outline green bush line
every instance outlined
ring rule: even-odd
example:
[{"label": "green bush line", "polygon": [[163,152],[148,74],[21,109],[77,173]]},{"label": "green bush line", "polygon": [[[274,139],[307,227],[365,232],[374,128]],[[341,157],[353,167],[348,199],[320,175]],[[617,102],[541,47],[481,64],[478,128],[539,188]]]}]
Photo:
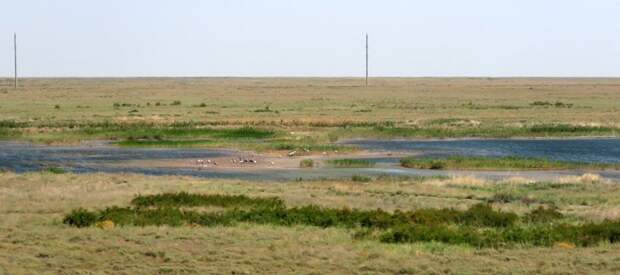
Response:
[{"label": "green bush line", "polygon": [[471,137],[494,138],[527,137],[582,136],[617,136],[620,132],[620,128],[599,126],[581,126],[565,124],[541,124],[537,125],[521,127],[489,126],[467,127],[443,127],[443,125],[436,126],[430,125],[425,126],[403,127],[387,127],[379,126],[368,128],[343,128],[331,134],[340,137],[372,137],[376,138],[380,137],[387,138],[464,138]]},{"label": "green bush line", "polygon": [[[279,198],[251,198],[246,196],[208,195],[178,193],[143,196],[137,196],[132,202],[133,207],[111,207],[98,211],[90,211],[83,209],[75,209],[63,218],[63,223],[77,227],[87,227],[108,219],[120,226],[181,226],[189,224],[205,226],[229,226],[240,222],[283,226],[304,225],[323,227],[338,227],[368,230],[380,230],[379,241],[389,243],[438,242],[449,244],[463,244],[478,247],[504,247],[516,245],[551,246],[558,242],[572,243],[579,246],[592,246],[603,242],[614,243],[620,241],[620,221],[607,220],[597,224],[591,223],[575,225],[554,222],[563,217],[555,208],[538,208],[520,218],[514,213],[495,210],[486,204],[477,204],[464,211],[452,209],[421,209],[413,211],[396,211],[391,213],[381,210],[333,209],[312,205],[287,209]],[[184,207],[208,206],[220,206],[228,210],[217,212],[202,212],[180,209]],[[250,209],[239,208],[245,206]]]},{"label": "green bush line", "polygon": [[102,134],[107,137],[112,138],[126,138],[129,140],[147,140],[149,139],[160,140],[166,137],[209,137],[223,139],[263,139],[275,136],[275,131],[258,129],[250,127],[217,129],[209,128],[172,128],[141,128],[117,131],[106,131],[87,129],[83,132],[89,135],[97,135]]},{"label": "green bush line", "polygon": [[301,168],[311,168],[315,165],[313,160],[311,159],[303,159],[305,160],[301,160],[299,166]]},{"label": "green bush line", "polygon": [[66,128],[87,136],[101,136],[109,138],[148,139],[161,139],[164,137],[190,137],[207,136],[224,139],[226,138],[233,139],[246,138],[261,139],[273,137],[277,134],[271,130],[260,129],[249,126],[245,126],[236,128],[205,128],[201,123],[187,122],[179,122],[167,124],[143,123],[119,123],[106,121],[104,122],[65,122],[47,123],[34,126],[26,123],[4,120],[0,122],[0,128],[4,131],[28,127],[51,128]]},{"label": "green bush line", "polygon": [[199,140],[126,140],[114,143],[119,146],[130,147],[187,147],[202,146],[212,144],[215,142],[212,140],[204,140]]},{"label": "green bush line", "polygon": [[449,244],[465,244],[477,247],[503,247],[513,245],[551,246],[559,242],[571,243],[583,247],[596,245],[602,243],[614,243],[620,241],[620,221],[612,221],[608,220],[597,224],[591,223],[580,225],[559,224],[555,225],[537,225],[526,227],[513,226],[504,228],[482,229],[465,226],[427,225],[404,225],[388,230],[379,237],[380,241],[388,243],[439,242]]},{"label": "green bush line", "polygon": [[515,156],[497,158],[489,157],[475,157],[453,156],[455,157],[437,158],[415,158],[411,157],[400,159],[401,166],[409,168],[426,169],[471,169],[475,170],[498,169],[538,170],[563,169],[620,169],[620,165],[595,163],[585,163],[575,162],[557,161],[535,158],[513,157]]},{"label": "green bush line", "polygon": [[[191,194],[183,192],[143,196],[136,196],[131,203],[134,207],[120,208],[116,207],[108,208],[102,211],[89,212],[99,221],[125,214],[135,218],[161,211],[169,211],[168,208],[192,207],[201,206],[218,206],[227,208],[229,210],[219,213],[206,213],[215,217],[226,217],[231,222],[258,222],[279,224],[286,220],[285,224],[305,224],[323,226],[339,226],[352,227],[356,226],[386,228],[402,224],[458,224],[487,227],[505,227],[514,225],[520,219],[516,214],[495,210],[487,204],[481,204],[475,205],[466,210],[444,209],[420,209],[413,211],[402,211],[398,210],[392,213],[381,210],[338,209],[326,208],[314,205],[291,208],[286,208],[282,200],[273,197],[261,198],[252,198],[242,195],[233,196],[227,195],[213,195]],[[74,214],[84,214],[85,210],[79,209],[65,217],[65,223],[74,224]],[[186,211],[179,217],[180,221],[185,219],[183,215],[193,215],[191,211]],[[122,224],[136,224],[132,222],[123,223],[124,218],[112,221]],[[542,210],[530,213],[532,215],[538,216]],[[309,222],[313,220],[321,220],[329,222]],[[239,208],[250,206],[250,210]],[[551,212],[558,212],[554,209],[550,209]]]},{"label": "green bush line", "polygon": [[374,167],[375,163],[374,162],[370,160],[360,159],[333,159],[328,161],[329,164],[336,167],[337,168],[369,168]]},{"label": "green bush line", "polygon": [[[218,126],[241,126],[246,129],[258,126],[274,126],[293,127],[298,126],[322,128],[334,128],[329,134],[330,140],[334,141],[344,137],[377,137],[400,138],[448,138],[481,137],[506,138],[513,137],[541,137],[564,136],[617,136],[620,132],[620,128],[601,126],[585,126],[565,124],[542,124],[520,127],[513,127],[488,125],[480,126],[465,126],[445,127],[445,123],[450,123],[454,119],[439,119],[426,125],[410,127],[398,127],[396,122],[392,121],[368,122],[347,121],[343,122],[326,122],[286,121],[191,121],[168,123],[103,121],[99,122],[63,121],[51,122],[22,122],[10,120],[0,120],[0,133],[4,136],[16,136],[21,133],[20,129],[30,127],[67,129],[86,136],[92,136],[100,138],[122,138],[133,137],[137,139],[146,138],[181,136],[198,136],[212,134],[220,129],[210,129],[205,127]],[[264,138],[273,136],[274,132],[269,131],[260,133],[237,135],[233,133],[223,133],[223,137],[239,138],[243,137]],[[277,146],[287,146],[285,143]]]},{"label": "green bush line", "polygon": [[[429,225],[450,223],[474,226],[489,227],[505,227],[513,225],[517,222],[518,218],[517,214],[498,211],[485,204],[476,205],[464,211],[449,209],[423,209],[415,211],[397,211],[390,213],[381,210],[335,209],[325,208],[314,205],[290,208],[283,207],[278,199],[253,202],[241,197],[224,197],[205,200],[198,197],[185,197],[181,200],[173,195],[167,196],[158,197],[136,198],[132,203],[140,207],[110,207],[101,211],[89,212],[80,208],[66,216],[63,222],[67,224],[78,226],[84,226],[92,224],[98,221],[111,220],[118,225],[135,225],[139,226],[154,225],[163,225],[178,226],[184,224],[214,225],[221,224],[227,225],[237,222],[246,222],[263,224],[286,225],[302,224],[323,227],[344,227],[348,228],[363,227],[385,229],[404,224],[422,224]],[[228,207],[236,206],[226,211],[214,213],[203,213],[180,210],[179,206],[204,206],[213,205]],[[82,222],[85,215],[91,217],[95,217],[90,224]],[[239,208],[239,206],[256,206],[248,210]],[[144,206],[155,206],[158,208],[149,208]]]},{"label": "green bush line", "polygon": [[242,195],[227,195],[211,194],[207,195],[203,194],[192,194],[185,192],[181,192],[177,193],[170,193],[151,195],[144,195],[135,197],[131,202],[131,204],[137,207],[177,207],[181,206],[192,207],[202,206],[237,207],[243,206],[266,207],[284,207],[284,203],[281,199],[272,197],[264,198],[252,198]]},{"label": "green bush line", "polygon": [[345,151],[349,151],[354,149],[353,146],[334,144],[321,144],[305,142],[301,143],[289,142],[272,142],[268,144],[267,143],[268,149],[279,150],[297,151],[302,152],[309,151],[318,152]]},{"label": "green bush line", "polygon": [[139,122],[118,122],[106,120],[104,121],[75,121],[71,120],[65,121],[43,122],[31,123],[33,122],[23,122],[11,120],[0,120],[0,128],[25,128],[29,127],[48,128],[65,128],[74,129],[95,128],[109,130],[124,130],[140,128],[154,128],[159,127],[166,128],[170,127],[175,128],[197,128],[209,126],[242,126],[246,127],[257,126],[305,126],[321,128],[352,127],[393,127],[396,123],[392,121],[381,121],[377,122],[367,121],[342,121],[334,122],[291,120],[286,120],[274,121],[270,120],[246,121],[229,121],[225,120],[209,121],[187,121],[167,123]]}]

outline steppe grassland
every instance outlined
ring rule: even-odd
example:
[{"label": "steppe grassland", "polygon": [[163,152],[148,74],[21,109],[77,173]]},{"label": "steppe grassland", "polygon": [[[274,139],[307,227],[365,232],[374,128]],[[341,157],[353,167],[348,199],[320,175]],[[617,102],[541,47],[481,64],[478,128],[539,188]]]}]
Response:
[{"label": "steppe grassland", "polygon": [[70,121],[96,122],[101,121],[150,121],[154,122],[209,121],[221,123],[254,122],[272,122],[277,125],[295,125],[294,121],[299,121],[300,127],[309,122],[332,124],[349,121],[364,122],[376,122],[391,121],[402,125],[430,123],[449,123],[467,126],[482,124],[560,123],[617,126],[620,122],[620,79],[581,79],[509,78],[505,79],[463,78],[372,78],[370,87],[364,88],[360,79],[347,78],[128,78],[124,79],[26,79],[21,81],[19,90],[15,91],[7,84],[0,87],[0,119],[29,122],[35,125],[39,123]]},{"label": "steppe grassland", "polygon": [[348,207],[365,209],[406,210],[429,207],[463,209],[482,201],[491,201],[496,208],[523,214],[541,204],[555,204],[569,222],[595,221],[620,218],[620,187],[593,175],[559,179],[557,183],[531,183],[524,179],[513,178],[499,183],[472,178],[380,179],[364,183],[343,180],[283,183],[206,180],[183,177],[155,177],[127,174],[122,175],[100,174],[56,174],[43,172],[22,174],[0,173],[0,239],[0,270],[9,274],[28,272],[66,272],[97,267],[101,272],[119,270],[129,273],[238,272],[318,273],[322,272],[367,273],[385,272],[390,273],[512,273],[516,272],[559,273],[615,273],[620,269],[617,245],[601,245],[587,248],[553,247],[527,247],[508,249],[478,249],[466,246],[450,246],[437,243],[385,244],[374,241],[354,239],[354,231],[341,228],[322,228],[307,226],[284,227],[280,226],[241,224],[230,227],[118,227],[107,230],[94,227],[77,229],[61,223],[62,217],[74,208],[100,209],[108,206],[127,205],[135,195],[182,191],[205,194],[247,195],[253,197],[280,197],[289,206],[316,204],[328,207]]}]

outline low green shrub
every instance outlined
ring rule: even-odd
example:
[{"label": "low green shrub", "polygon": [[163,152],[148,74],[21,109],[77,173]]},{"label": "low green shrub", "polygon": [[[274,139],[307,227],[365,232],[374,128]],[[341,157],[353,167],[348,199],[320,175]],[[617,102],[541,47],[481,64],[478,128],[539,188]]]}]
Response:
[{"label": "low green shrub", "polygon": [[328,163],[336,167],[337,168],[369,168],[374,167],[375,163],[373,161],[365,159],[332,159],[334,160],[329,160]]},{"label": "low green shrub", "polygon": [[249,206],[258,207],[284,207],[284,203],[281,199],[273,197],[259,198],[261,197],[251,198],[244,195],[230,195],[208,194],[192,194],[185,192],[181,192],[177,193],[168,193],[152,195],[141,195],[134,198],[131,203],[137,207],[179,207],[183,206],[187,207],[208,206],[231,207],[245,207]]},{"label": "low green shrub", "polygon": [[[597,224],[591,223],[579,225],[550,223],[563,217],[555,208],[537,208],[521,218],[526,224],[518,224],[519,218],[515,213],[494,210],[489,204],[476,204],[466,210],[446,209],[420,209],[413,211],[395,211],[391,213],[381,210],[340,209],[328,208],[315,205],[287,208],[282,201],[276,198],[251,198],[244,196],[206,195],[196,195],[185,193],[137,196],[132,202],[135,207],[112,207],[92,212],[79,208],[64,216],[63,223],[77,227],[87,227],[102,221],[109,220],[120,226],[181,226],[189,224],[205,226],[229,226],[240,222],[283,226],[304,225],[323,227],[334,227],[353,228],[366,232],[356,237],[362,238],[374,235],[373,231],[377,232],[380,241],[390,243],[433,242],[470,245],[476,247],[504,247],[516,245],[551,246],[558,242],[566,242],[581,246],[591,246],[604,242],[611,243],[620,242],[620,221],[605,221]],[[218,212],[199,212],[180,208],[196,206],[221,206],[228,209]]]},{"label": "low green shrub", "polygon": [[305,159],[300,161],[300,168],[310,168],[314,167],[314,161],[311,159]]},{"label": "low green shrub", "polygon": [[358,175],[354,175],[351,177],[351,181],[356,182],[368,182],[372,181],[372,178],[366,176]]},{"label": "low green shrub", "polygon": [[380,240],[387,243],[440,242],[450,244],[465,244],[477,247],[503,247],[517,245],[550,246],[560,242],[570,243],[584,247],[596,245],[602,243],[615,243],[620,241],[620,221],[605,221],[598,224],[591,223],[582,225],[570,225],[566,224],[552,225],[539,225],[527,227],[521,227],[513,226],[505,228],[488,229],[480,229],[467,226],[433,225],[421,225],[417,224],[401,225],[391,229],[381,235]]},{"label": "low green shrub", "polygon": [[63,219],[63,223],[69,225],[80,228],[94,225],[97,220],[97,215],[82,208],[79,208],[74,210]]},{"label": "low green shrub", "polygon": [[45,171],[50,173],[57,174],[63,174],[67,172],[63,169],[64,168],[59,167],[48,167]]},{"label": "low green shrub", "polygon": [[534,223],[548,223],[563,218],[563,214],[557,210],[557,207],[552,206],[547,208],[540,206],[529,213],[524,216],[523,219],[525,222]]},{"label": "low green shrub", "polygon": [[576,162],[558,161],[543,159],[511,156],[505,157],[488,157],[466,156],[454,156],[442,158],[417,158],[411,157],[400,159],[401,166],[409,168],[424,169],[463,169],[486,170],[490,169],[521,170],[537,170],[560,169],[577,169],[581,168],[600,169],[612,168],[619,169],[620,166],[612,164],[596,163],[584,163]]},{"label": "low green shrub", "polygon": [[521,197],[515,194],[504,192],[499,192],[494,194],[493,195],[493,196],[487,199],[489,200],[486,200],[490,203],[509,203],[520,200],[522,198]]}]

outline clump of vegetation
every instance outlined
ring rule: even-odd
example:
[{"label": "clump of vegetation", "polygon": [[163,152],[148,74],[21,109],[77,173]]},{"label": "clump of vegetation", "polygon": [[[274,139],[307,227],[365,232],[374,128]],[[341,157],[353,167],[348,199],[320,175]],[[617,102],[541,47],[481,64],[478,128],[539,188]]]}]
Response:
[{"label": "clump of vegetation", "polygon": [[460,211],[453,209],[421,209],[414,212],[411,217],[412,221],[417,224],[423,224],[430,225],[454,223],[482,227],[506,227],[514,225],[518,218],[516,214],[507,212],[497,211],[491,208],[491,206],[487,204],[477,204],[464,211]]},{"label": "clump of vegetation", "polygon": [[60,109],[60,105],[56,105],[55,104],[54,109]]},{"label": "clump of vegetation", "polygon": [[332,159],[334,160],[329,160],[328,163],[338,168],[369,168],[374,167],[375,163],[373,161],[365,159]]},{"label": "clump of vegetation", "polygon": [[52,167],[48,167],[45,171],[50,172],[48,173],[59,174],[63,174],[67,172],[63,169],[64,168],[53,166]]},{"label": "clump of vegetation", "polygon": [[[182,226],[188,224],[206,226],[229,226],[239,222],[285,226],[304,225],[323,227],[340,227],[361,229],[365,232],[369,230],[379,230],[378,239],[383,242],[394,243],[425,242],[439,242],[449,244],[464,244],[476,247],[502,247],[518,245],[551,246],[558,242],[569,243],[579,246],[589,246],[604,242],[614,243],[620,241],[620,221],[606,221],[596,224],[592,223],[577,225],[562,223],[554,224],[549,222],[563,218],[554,208],[537,208],[520,219],[515,213],[496,210],[487,204],[476,204],[466,210],[446,209],[420,209],[413,211],[396,211],[392,213],[381,210],[334,209],[311,205],[300,207],[287,208],[282,201],[276,198],[252,198],[244,196],[209,195],[198,195],[186,193],[137,196],[132,202],[134,207],[110,207],[100,211],[74,210],[63,219],[63,223],[77,227],[91,226],[102,221],[110,221],[117,225],[150,226]],[[219,212],[201,212],[182,209],[182,207],[219,206],[227,209]],[[522,219],[527,225],[518,224]],[[363,238],[374,234],[363,234]]]},{"label": "clump of vegetation", "polygon": [[516,195],[511,193],[503,192],[499,192],[494,194],[493,195],[493,196],[487,200],[490,203],[508,203],[520,200],[522,197]]},{"label": "clump of vegetation", "polygon": [[583,247],[596,245],[603,242],[614,243],[620,241],[620,221],[605,221],[598,224],[590,223],[582,225],[570,225],[566,224],[550,225],[539,225],[524,227],[515,226],[504,228],[484,230],[480,230],[474,227],[464,226],[430,225],[404,225],[391,229],[379,237],[382,242],[395,243],[430,242],[440,242],[448,244],[464,244],[476,247],[503,247],[515,245],[551,246],[557,243],[568,243]]},{"label": "clump of vegetation", "polygon": [[68,215],[63,219],[63,223],[69,225],[74,226],[79,228],[86,227],[93,225],[97,220],[97,215],[94,213],[89,211],[82,208],[77,208],[79,209],[74,210]]},{"label": "clump of vegetation", "polygon": [[[331,133],[331,135],[338,138],[346,137],[393,138],[448,138],[481,137],[505,138],[512,137],[538,137],[561,136],[590,136],[601,135],[614,136],[620,132],[620,128],[601,126],[588,126],[564,124],[538,124],[529,126],[517,127],[510,127],[498,125],[473,124],[470,122],[463,122],[464,125],[471,124],[466,127],[459,125],[433,125],[402,127],[377,125],[373,127],[367,127],[361,126],[341,128]],[[447,119],[446,123],[451,122]]]},{"label": "clump of vegetation", "polygon": [[175,100],[169,105],[174,106],[176,106],[181,105],[181,101],[177,100]]},{"label": "clump of vegetation", "polygon": [[154,140],[143,140],[129,139],[124,141],[116,142],[115,144],[120,146],[131,147],[157,147],[176,148],[199,147],[215,144],[213,140],[205,140],[201,139],[197,140],[163,140],[155,138]]},{"label": "clump of vegetation", "polygon": [[462,169],[485,170],[493,169],[514,170],[539,170],[562,169],[619,169],[619,165],[610,164],[557,161],[536,158],[514,157],[515,156],[494,158],[495,157],[474,157],[455,156],[444,158],[417,158],[411,157],[400,159],[401,166],[409,168],[426,169]]},{"label": "clump of vegetation", "polygon": [[114,108],[127,107],[140,107],[140,105],[139,104],[123,103],[119,103],[115,102],[114,104],[113,102],[113,106]]},{"label": "clump of vegetation", "polygon": [[131,202],[131,204],[137,207],[178,207],[183,206],[187,207],[208,206],[231,207],[247,206],[260,207],[284,207],[284,202],[278,198],[271,197],[261,198],[251,198],[244,195],[230,195],[208,194],[192,194],[185,192],[180,192],[178,193],[169,193],[153,195],[141,195],[134,198]]},{"label": "clump of vegetation", "polygon": [[272,112],[279,113],[276,109],[275,111],[270,108],[270,106],[266,106],[263,108],[254,110],[255,113],[270,113]]},{"label": "clump of vegetation", "polygon": [[[123,137],[127,140],[119,145],[131,146],[134,145],[145,145],[135,141],[159,141],[162,143],[176,143],[173,145],[183,145],[183,143],[190,145],[195,145],[193,141],[189,140],[173,140],[173,138],[202,138],[207,137],[215,139],[264,139],[272,137],[276,135],[274,131],[245,126],[238,128],[196,128],[189,125],[172,125],[168,127],[152,125],[134,125],[136,126],[109,129],[104,133],[110,138],[116,138]],[[94,132],[87,130],[90,134],[98,134],[101,130],[102,134],[105,127]],[[200,143],[205,143],[203,138]],[[149,145],[156,145],[154,144],[146,144]]]},{"label": "clump of vegetation", "polygon": [[311,159],[305,159],[300,161],[300,168],[310,168],[314,167],[314,161]]},{"label": "clump of vegetation", "polygon": [[28,127],[28,123],[24,122],[18,122],[14,120],[0,120],[0,128],[21,128]]},{"label": "clump of vegetation", "polygon": [[355,182],[368,182],[372,181],[372,178],[366,176],[358,175],[353,175],[351,178],[352,181]]},{"label": "clump of vegetation", "polygon": [[341,152],[348,151],[352,151],[356,147],[337,144],[320,144],[315,141],[289,142],[279,142],[275,141],[277,142],[272,142],[266,145],[267,149],[278,150],[296,151],[301,154],[308,152],[332,152],[337,151]]},{"label": "clump of vegetation", "polygon": [[[360,226],[371,228],[388,228],[404,224],[458,224],[491,227],[505,227],[513,224],[517,219],[515,214],[497,211],[486,205],[476,205],[465,211],[451,209],[447,210],[422,209],[415,211],[389,213],[379,209],[375,210],[338,209],[326,208],[314,205],[290,208],[286,208],[283,202],[276,198],[251,198],[243,196],[208,195],[194,195],[185,193],[139,196],[132,201],[133,207],[110,207],[100,211],[91,212],[81,209],[72,212],[64,218],[67,224],[74,225],[74,220],[85,221],[78,224],[83,225],[87,223],[93,224],[100,221],[111,220],[114,224],[143,226],[150,225],[162,225],[179,226],[184,224],[213,225],[221,224],[226,225],[238,222],[249,222],[265,224],[288,225],[301,224],[325,227],[332,226],[338,226],[352,228]],[[229,209],[222,212],[210,212],[204,213],[186,210],[181,210],[181,207],[197,207],[199,206],[219,206]],[[82,219],[85,215],[89,219]]]},{"label": "clump of vegetation", "polygon": [[539,107],[547,107],[566,108],[572,108],[573,106],[573,104],[560,102],[558,101],[554,103],[546,101],[536,101],[532,103],[531,102],[530,106]]},{"label": "clump of vegetation", "polygon": [[555,221],[560,219],[564,217],[562,213],[558,211],[557,207],[552,206],[548,207],[539,206],[538,208],[525,215],[523,218],[524,221],[531,223],[547,223]]}]

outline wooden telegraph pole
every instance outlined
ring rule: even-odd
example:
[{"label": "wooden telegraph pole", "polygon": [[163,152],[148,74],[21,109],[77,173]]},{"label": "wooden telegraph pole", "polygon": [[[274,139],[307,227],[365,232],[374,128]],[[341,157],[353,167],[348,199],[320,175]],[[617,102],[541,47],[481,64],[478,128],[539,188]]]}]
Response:
[{"label": "wooden telegraph pole", "polygon": [[368,52],[369,48],[368,43],[368,34],[366,34],[366,56],[365,61],[366,59],[366,63],[365,86],[368,87],[368,83],[369,69],[369,56]]},{"label": "wooden telegraph pole", "polygon": [[17,89],[18,81],[17,61],[17,42],[16,33],[14,33],[14,88]]}]

